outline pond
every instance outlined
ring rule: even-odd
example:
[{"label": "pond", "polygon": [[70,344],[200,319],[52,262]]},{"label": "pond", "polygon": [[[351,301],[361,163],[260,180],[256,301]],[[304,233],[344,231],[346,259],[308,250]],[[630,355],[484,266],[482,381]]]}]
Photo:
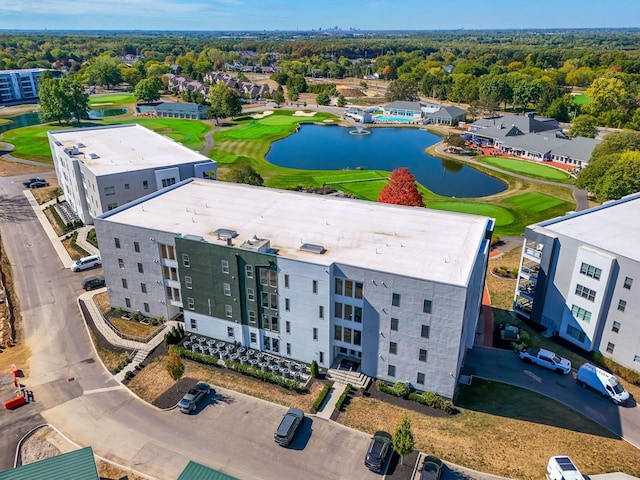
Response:
[{"label": "pond", "polygon": [[[41,124],[38,113],[36,112],[33,112],[9,117],[1,117],[11,121],[11,123],[4,123],[0,125],[0,134],[6,131],[18,128]],[[128,110],[125,108],[107,108],[105,109],[91,109],[89,112],[89,119],[100,119],[125,114]]]},{"label": "pond", "polygon": [[507,186],[504,182],[459,162],[438,159],[424,153],[426,148],[440,141],[439,137],[423,130],[412,128],[373,128],[369,130],[370,134],[362,135],[349,134],[355,129],[332,126],[302,125],[298,132],[272,144],[271,148],[266,158],[272,164],[283,167],[299,169],[327,170],[362,169],[391,171],[400,167],[407,167],[419,183],[431,191],[442,196],[475,198],[491,195],[506,190]]}]

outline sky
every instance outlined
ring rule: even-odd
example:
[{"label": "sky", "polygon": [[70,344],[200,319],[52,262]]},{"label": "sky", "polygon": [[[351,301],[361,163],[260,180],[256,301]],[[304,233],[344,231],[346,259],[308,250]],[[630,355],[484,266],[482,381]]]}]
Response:
[{"label": "sky", "polygon": [[0,29],[59,30],[188,30],[223,31],[302,30],[337,27],[342,29],[381,30],[505,29],[582,28],[615,28],[640,27],[640,0],[365,0],[27,0],[0,0]]}]

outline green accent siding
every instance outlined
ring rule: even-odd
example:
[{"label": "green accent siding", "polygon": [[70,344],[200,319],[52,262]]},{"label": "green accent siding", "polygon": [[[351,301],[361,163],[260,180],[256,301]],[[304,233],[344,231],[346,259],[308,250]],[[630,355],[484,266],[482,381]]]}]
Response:
[{"label": "green accent siding", "polygon": [[[273,254],[261,253],[231,246],[208,243],[204,240],[183,237],[176,239],[176,252],[179,265],[179,274],[185,310],[192,310],[200,314],[228,320],[235,323],[263,328],[263,314],[278,318],[277,310],[262,307],[263,292],[271,299],[277,298],[277,256]],[[272,271],[276,281],[276,286],[262,285],[260,279],[263,271]],[[246,265],[253,267],[253,278],[247,277]],[[189,267],[184,266],[183,255],[188,255]],[[191,277],[191,288],[187,289],[186,276]],[[255,312],[255,321],[250,321],[249,311]],[[189,297],[194,300],[194,309],[189,308]],[[249,300],[248,290],[253,289],[253,300]],[[227,306],[231,306],[232,315],[227,317]],[[227,293],[231,295],[225,295],[225,283],[229,286]]]},{"label": "green accent siding", "polygon": [[[0,480],[100,480],[98,474],[93,452],[91,447],[86,447],[81,449],[38,461],[5,471],[0,473]],[[220,480],[224,480],[222,476]]]},{"label": "green accent siding", "polygon": [[196,462],[190,461],[178,478],[177,480],[239,480],[235,477],[233,477],[216,470],[210,468]]}]

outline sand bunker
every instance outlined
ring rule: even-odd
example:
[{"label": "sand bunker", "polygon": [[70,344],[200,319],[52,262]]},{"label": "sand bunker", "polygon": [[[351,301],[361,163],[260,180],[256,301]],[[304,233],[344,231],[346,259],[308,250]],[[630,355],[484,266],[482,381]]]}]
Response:
[{"label": "sand bunker", "polygon": [[252,118],[256,119],[260,119],[270,115],[274,113],[273,111],[269,110],[268,110],[261,113],[257,113],[252,115]]},{"label": "sand bunker", "polygon": [[299,116],[310,117],[315,116],[317,112],[306,112],[298,110],[292,115],[295,116]]}]

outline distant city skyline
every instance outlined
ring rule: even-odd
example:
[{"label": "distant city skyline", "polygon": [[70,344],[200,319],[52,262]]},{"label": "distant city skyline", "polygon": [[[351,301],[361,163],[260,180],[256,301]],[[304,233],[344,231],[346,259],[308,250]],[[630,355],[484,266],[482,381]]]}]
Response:
[{"label": "distant city skyline", "polygon": [[640,15],[633,14],[632,2],[628,0],[538,0],[534,3],[509,0],[485,0],[478,2],[455,2],[424,0],[262,0],[114,0],[107,1],[66,0],[0,0],[0,29],[57,30],[186,30],[227,31],[298,30],[305,31],[331,28],[369,30],[534,29],[561,28],[640,28]]}]

